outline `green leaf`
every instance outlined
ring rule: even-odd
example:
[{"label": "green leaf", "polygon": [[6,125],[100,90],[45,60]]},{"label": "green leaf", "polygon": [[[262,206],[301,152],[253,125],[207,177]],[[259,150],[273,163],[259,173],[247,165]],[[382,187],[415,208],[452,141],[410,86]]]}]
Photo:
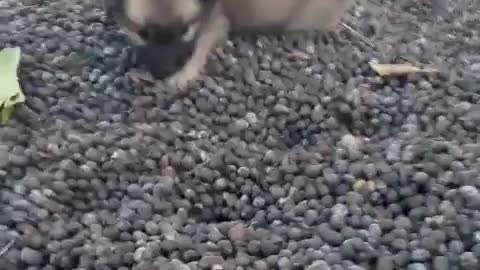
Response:
[{"label": "green leaf", "polygon": [[21,51],[19,47],[13,48],[6,48],[0,51],[0,120],[1,124],[5,124],[9,120],[12,113],[16,104],[23,103],[25,102],[25,97],[20,87],[17,74],[18,68],[20,61],[21,55]]}]

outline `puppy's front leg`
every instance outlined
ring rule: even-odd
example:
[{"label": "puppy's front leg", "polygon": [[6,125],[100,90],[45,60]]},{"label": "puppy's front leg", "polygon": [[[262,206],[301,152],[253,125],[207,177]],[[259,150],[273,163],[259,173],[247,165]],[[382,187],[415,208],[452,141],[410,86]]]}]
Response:
[{"label": "puppy's front leg", "polygon": [[170,86],[182,89],[186,87],[190,81],[192,81],[198,78],[202,69],[206,64],[208,59],[208,55],[213,48],[227,37],[229,29],[229,25],[228,20],[223,13],[223,11],[220,4],[216,4],[211,13],[204,23],[200,25],[199,34],[198,38],[195,42],[195,47],[191,57],[182,69],[168,79],[167,82]]}]

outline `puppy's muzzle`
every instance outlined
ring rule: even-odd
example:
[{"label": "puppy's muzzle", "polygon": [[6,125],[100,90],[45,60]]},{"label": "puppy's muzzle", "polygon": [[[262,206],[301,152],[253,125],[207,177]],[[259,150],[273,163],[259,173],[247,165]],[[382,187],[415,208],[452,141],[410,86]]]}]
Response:
[{"label": "puppy's muzzle", "polygon": [[135,66],[140,66],[149,71],[154,78],[161,80],[166,78],[172,75],[183,67],[191,56],[193,49],[193,44],[189,43],[177,42],[179,43],[167,45],[153,44],[150,43],[145,45],[132,47],[130,59],[131,63]]},{"label": "puppy's muzzle", "polygon": [[159,80],[165,79],[182,68],[190,58],[192,54],[194,45],[194,41],[185,41],[180,37],[183,29],[165,28],[155,26],[144,27],[138,34],[146,41],[146,44],[139,46],[133,46],[130,55],[130,65],[142,67],[149,71],[153,77]]}]

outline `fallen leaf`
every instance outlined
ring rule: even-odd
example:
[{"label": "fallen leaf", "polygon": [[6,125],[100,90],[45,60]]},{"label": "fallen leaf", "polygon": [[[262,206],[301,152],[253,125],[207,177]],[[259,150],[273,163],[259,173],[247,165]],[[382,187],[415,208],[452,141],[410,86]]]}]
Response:
[{"label": "fallen leaf", "polygon": [[410,64],[377,64],[370,62],[369,64],[373,70],[379,74],[381,76],[392,76],[405,75],[417,73],[430,73],[439,72],[439,71],[435,69],[423,68],[419,68],[414,66]]},{"label": "fallen leaf", "polygon": [[21,51],[19,47],[13,48],[6,48],[0,51],[0,120],[1,124],[5,124],[9,119],[13,111],[16,104],[23,103],[25,102],[25,97],[21,90],[20,85],[18,81],[18,77],[17,72],[20,61]]}]

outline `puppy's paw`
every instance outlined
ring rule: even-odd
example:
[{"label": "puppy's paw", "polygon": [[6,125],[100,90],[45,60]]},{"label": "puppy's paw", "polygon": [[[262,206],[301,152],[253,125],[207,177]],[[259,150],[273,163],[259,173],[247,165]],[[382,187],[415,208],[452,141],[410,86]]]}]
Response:
[{"label": "puppy's paw", "polygon": [[147,82],[154,83],[155,82],[155,78],[150,74],[142,71],[138,69],[132,69],[126,73],[127,77],[133,81],[133,82],[138,83],[141,81],[145,81]]},{"label": "puppy's paw", "polygon": [[189,84],[190,82],[194,81],[199,78],[200,74],[199,70],[194,68],[184,68],[167,79],[167,84],[171,87],[178,88],[176,89],[182,90],[186,88]]}]

